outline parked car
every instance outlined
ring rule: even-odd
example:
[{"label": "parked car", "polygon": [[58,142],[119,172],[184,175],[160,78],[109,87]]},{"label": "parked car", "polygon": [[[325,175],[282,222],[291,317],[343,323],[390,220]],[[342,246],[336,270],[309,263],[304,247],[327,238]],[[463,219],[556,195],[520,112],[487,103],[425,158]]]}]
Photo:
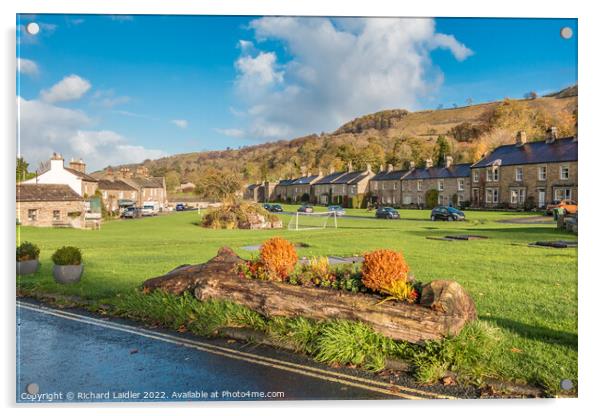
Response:
[{"label": "parked car", "polygon": [[182,203],[178,203],[177,205],[176,203],[175,210],[178,211],[185,211],[186,208],[184,204]]},{"label": "parked car", "polygon": [[345,215],[345,210],[339,205],[332,205],[327,208],[329,212],[334,212],[336,216],[340,216]]},{"label": "parked car", "polygon": [[555,208],[563,208],[567,214],[576,214],[578,210],[578,205],[575,201],[567,199],[557,200],[553,201],[553,203],[546,206],[546,213],[550,216]]},{"label": "parked car", "polygon": [[399,219],[400,217],[399,212],[393,208],[391,207],[379,207],[375,212],[375,217],[377,218],[392,219]]},{"label": "parked car", "polygon": [[128,219],[138,218],[142,216],[142,214],[140,208],[135,208],[137,207],[129,206],[131,207],[127,207],[123,212],[122,211],[121,218],[126,219],[130,218]]},{"label": "parked car", "polygon": [[273,206],[272,204],[269,210],[271,212],[283,212],[283,210],[282,206],[278,204],[274,204]]},{"label": "parked car", "polygon": [[314,210],[313,206],[309,205],[301,205],[303,206],[299,207],[297,211],[299,212],[308,213],[313,213],[314,211]]},{"label": "parked car", "polygon": [[434,221],[439,220],[454,221],[458,221],[465,220],[465,213],[453,207],[445,206],[440,206],[435,208],[431,212],[431,220]]}]

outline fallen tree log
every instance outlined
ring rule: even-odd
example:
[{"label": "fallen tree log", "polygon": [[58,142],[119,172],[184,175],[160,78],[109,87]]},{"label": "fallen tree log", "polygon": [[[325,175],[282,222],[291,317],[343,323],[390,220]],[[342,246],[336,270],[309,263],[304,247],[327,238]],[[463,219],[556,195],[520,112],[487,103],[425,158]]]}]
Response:
[{"label": "fallen tree log", "polygon": [[337,290],[297,286],[290,284],[242,278],[235,272],[235,266],[242,261],[230,248],[221,248],[215,258],[202,265],[182,266],[165,275],[146,281],[143,288],[147,291],[161,289],[174,294],[180,294],[187,290],[192,291],[197,299],[204,301],[212,299],[230,301],[247,307],[267,317],[283,316],[288,317],[301,316],[318,320],[344,319],[366,323],[376,331],[395,340],[402,340],[414,343],[421,343],[428,340],[437,340],[449,335],[457,335],[466,323],[476,318],[476,311],[473,300],[457,282],[440,280],[425,285],[420,304],[414,305],[396,301],[389,301],[378,305],[381,298],[373,295],[351,293]]}]

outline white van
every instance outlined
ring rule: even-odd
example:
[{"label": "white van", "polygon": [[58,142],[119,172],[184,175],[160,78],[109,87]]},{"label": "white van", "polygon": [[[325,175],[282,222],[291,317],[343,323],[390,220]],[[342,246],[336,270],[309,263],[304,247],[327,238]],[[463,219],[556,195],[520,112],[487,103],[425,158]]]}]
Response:
[{"label": "white van", "polygon": [[159,210],[159,205],[157,202],[153,201],[145,201],[143,204],[141,212],[142,216],[155,216],[158,214]]}]

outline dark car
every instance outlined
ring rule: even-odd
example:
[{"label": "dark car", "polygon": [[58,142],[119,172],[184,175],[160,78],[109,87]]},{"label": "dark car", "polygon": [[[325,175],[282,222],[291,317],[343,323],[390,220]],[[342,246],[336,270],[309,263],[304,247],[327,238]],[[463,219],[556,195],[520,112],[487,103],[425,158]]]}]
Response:
[{"label": "dark car", "polygon": [[393,219],[399,219],[400,217],[398,211],[391,207],[381,207],[376,210],[375,214],[376,218]]},{"label": "dark car", "polygon": [[121,217],[121,218],[125,219],[129,219],[138,218],[142,216],[141,210],[140,208],[132,207],[128,207],[122,212]]},{"label": "dark car", "polygon": [[177,205],[176,203],[175,210],[178,211],[185,211],[186,208],[184,204],[180,203],[178,203]]},{"label": "dark car", "polygon": [[272,212],[283,212],[283,210],[282,206],[278,204],[273,204],[275,205],[271,205],[271,206],[268,210]]},{"label": "dark car", "polygon": [[301,205],[303,206],[299,207],[297,211],[299,212],[308,213],[312,213],[314,212],[314,208],[310,205]]},{"label": "dark car", "polygon": [[265,203],[264,205],[263,203],[263,208],[267,210],[267,211],[271,211],[272,207],[273,206],[267,203]]},{"label": "dark car", "polygon": [[465,220],[465,216],[464,212],[452,207],[441,206],[434,208],[431,212],[431,220],[434,221],[438,220],[453,221]]}]

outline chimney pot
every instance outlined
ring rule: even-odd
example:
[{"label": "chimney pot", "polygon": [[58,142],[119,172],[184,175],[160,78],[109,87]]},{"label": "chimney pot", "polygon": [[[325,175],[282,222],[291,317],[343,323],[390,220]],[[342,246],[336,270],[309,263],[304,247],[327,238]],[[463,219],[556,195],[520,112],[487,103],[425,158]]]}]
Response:
[{"label": "chimney pot", "polygon": [[415,169],[415,163],[414,161],[410,161],[409,164],[409,169],[411,170]]},{"label": "chimney pot", "polygon": [[335,170],[333,166],[331,166],[329,170],[329,173],[332,174],[336,171]]},{"label": "chimney pot", "polygon": [[558,137],[558,128],[554,126],[551,126],[547,131],[547,135],[546,142],[549,143],[553,143]]},{"label": "chimney pot", "polygon": [[352,162],[350,161],[349,161],[347,166],[348,172],[352,172],[353,168]]},{"label": "chimney pot", "polygon": [[427,168],[431,168],[433,166],[433,162],[431,158],[429,158],[425,160],[425,167]]},{"label": "chimney pot", "polygon": [[446,156],[445,159],[445,167],[448,168],[453,164],[453,157],[449,156]]},{"label": "chimney pot", "polygon": [[520,131],[517,133],[516,140],[516,146],[520,146],[524,145],[527,141],[527,136],[525,131]]},{"label": "chimney pot", "polygon": [[368,163],[366,165],[366,171],[368,172],[372,172],[371,165],[372,164]]}]

